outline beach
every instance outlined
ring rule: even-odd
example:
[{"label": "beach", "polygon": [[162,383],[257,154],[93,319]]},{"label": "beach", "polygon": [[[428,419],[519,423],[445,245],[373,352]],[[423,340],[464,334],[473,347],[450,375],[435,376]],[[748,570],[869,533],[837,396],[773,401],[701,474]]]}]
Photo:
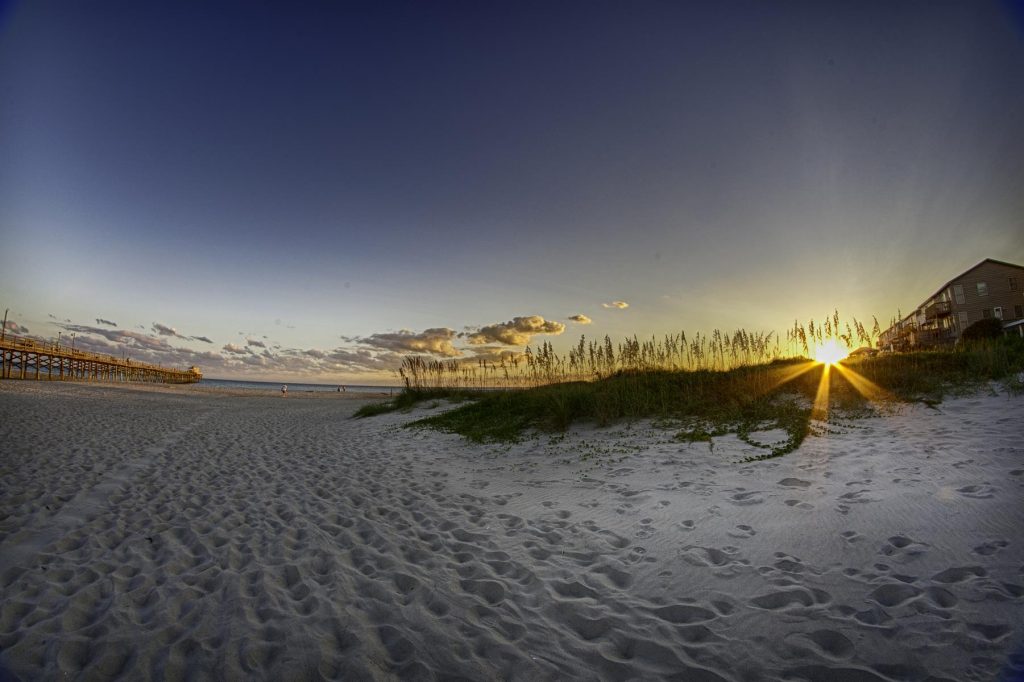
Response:
[{"label": "beach", "polygon": [[[288,394],[176,387],[5,381],[0,384],[0,679],[535,680],[988,680],[1024,672],[1024,396],[990,390],[929,405],[892,405],[877,416],[822,422],[796,451],[775,460],[743,464],[754,448],[731,435],[695,443],[677,442],[672,432],[645,421],[532,436],[514,444],[473,444],[456,435],[403,426],[446,407],[443,403],[364,419],[350,418],[367,394]],[[765,443],[784,435],[754,434]]]}]

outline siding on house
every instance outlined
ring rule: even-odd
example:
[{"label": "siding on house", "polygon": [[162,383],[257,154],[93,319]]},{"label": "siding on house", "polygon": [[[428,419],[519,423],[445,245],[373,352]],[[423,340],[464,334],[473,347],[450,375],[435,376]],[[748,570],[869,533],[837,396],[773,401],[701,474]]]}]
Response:
[{"label": "siding on house", "polygon": [[967,326],[987,317],[996,317],[999,310],[1003,321],[1021,319],[1024,308],[1024,267],[992,259],[987,259],[948,282],[907,316],[882,333],[878,345],[883,348],[904,349],[956,343]]}]

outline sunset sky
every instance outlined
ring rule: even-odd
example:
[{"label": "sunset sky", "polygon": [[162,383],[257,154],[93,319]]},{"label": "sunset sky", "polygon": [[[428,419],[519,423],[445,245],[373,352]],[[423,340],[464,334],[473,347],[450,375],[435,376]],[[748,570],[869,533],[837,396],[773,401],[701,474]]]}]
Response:
[{"label": "sunset sky", "polygon": [[579,338],[722,329],[775,330],[831,312],[884,322],[915,305],[950,278],[987,257],[1024,264],[1024,6],[1011,2],[905,3],[623,2],[305,3],[208,8],[205,3],[43,2],[0,3],[0,308],[10,308],[9,331],[47,338],[75,334],[77,347],[183,366],[198,364],[209,377],[394,383],[389,372],[407,351],[462,358],[511,351],[548,339],[561,349]]}]

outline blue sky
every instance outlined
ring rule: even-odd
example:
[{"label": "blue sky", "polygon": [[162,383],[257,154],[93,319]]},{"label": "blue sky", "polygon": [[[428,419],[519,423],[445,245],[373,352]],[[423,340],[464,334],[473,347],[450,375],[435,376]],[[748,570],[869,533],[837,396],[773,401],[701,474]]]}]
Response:
[{"label": "blue sky", "polygon": [[259,8],[247,4],[22,2],[0,8],[0,301],[20,330],[46,338],[73,333],[83,347],[170,363],[199,364],[211,376],[343,381],[382,379],[407,350],[447,357],[522,350],[521,340],[569,345],[582,333],[594,337],[721,329],[772,330],[838,309],[846,316],[887,318],[914,305],[949,278],[986,257],[1024,263],[1024,32],[1012,3],[300,3]]}]

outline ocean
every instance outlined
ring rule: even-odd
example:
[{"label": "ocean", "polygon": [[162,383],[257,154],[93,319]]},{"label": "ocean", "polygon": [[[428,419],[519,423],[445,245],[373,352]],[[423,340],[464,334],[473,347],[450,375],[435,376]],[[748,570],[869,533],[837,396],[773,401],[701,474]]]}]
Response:
[{"label": "ocean", "polygon": [[194,385],[202,387],[242,389],[280,392],[282,385],[287,385],[289,392],[337,392],[339,387],[343,385],[345,392],[360,393],[397,393],[401,391],[402,386],[376,386],[341,384],[323,384],[229,380],[204,378]]}]

